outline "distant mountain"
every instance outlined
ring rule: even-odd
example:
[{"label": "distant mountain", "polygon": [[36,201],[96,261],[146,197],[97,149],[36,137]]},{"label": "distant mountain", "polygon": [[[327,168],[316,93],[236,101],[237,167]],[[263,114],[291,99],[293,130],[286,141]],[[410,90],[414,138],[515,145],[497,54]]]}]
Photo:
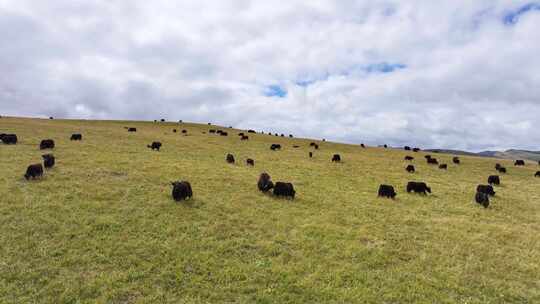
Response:
[{"label": "distant mountain", "polygon": [[540,151],[532,151],[513,149],[508,150],[504,151],[484,151],[476,153],[458,150],[444,149],[428,149],[423,151],[435,153],[441,153],[457,155],[473,156],[486,157],[490,157],[506,159],[524,159],[534,161],[540,161]]}]

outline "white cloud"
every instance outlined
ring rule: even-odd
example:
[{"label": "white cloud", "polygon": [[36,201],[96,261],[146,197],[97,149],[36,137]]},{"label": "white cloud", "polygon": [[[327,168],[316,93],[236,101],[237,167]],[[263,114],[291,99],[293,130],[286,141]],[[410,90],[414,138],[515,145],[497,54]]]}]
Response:
[{"label": "white cloud", "polygon": [[[531,10],[520,15],[515,24],[504,24],[504,16],[526,6],[525,1],[356,1],[288,1],[279,5],[266,1],[141,1],[116,2],[0,0],[0,106],[4,115],[61,116],[68,117],[190,120],[215,123],[352,142],[398,145],[404,144],[477,150],[517,147],[537,150],[540,134],[535,124],[540,113],[540,41],[535,38],[540,27],[540,10]],[[365,68],[382,64],[403,64],[405,68],[386,73]],[[269,85],[278,85],[288,92],[284,98],[264,96]],[[310,81],[306,87],[299,86],[298,81]]]}]

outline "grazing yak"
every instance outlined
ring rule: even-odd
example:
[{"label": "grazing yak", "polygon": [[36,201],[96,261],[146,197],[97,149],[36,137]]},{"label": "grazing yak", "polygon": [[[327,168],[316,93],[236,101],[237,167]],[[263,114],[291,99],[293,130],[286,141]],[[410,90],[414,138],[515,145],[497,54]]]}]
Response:
[{"label": "grazing yak", "polygon": [[293,135],[291,134],[289,134],[289,138],[293,138]]},{"label": "grazing yak", "polygon": [[495,169],[498,170],[501,168],[501,164],[497,163],[496,162]]},{"label": "grazing yak", "polygon": [[493,175],[488,177],[488,184],[493,185],[500,185],[500,177],[496,175]]},{"label": "grazing yak", "polygon": [[177,129],[173,129],[173,133],[177,133]]},{"label": "grazing yak", "polygon": [[459,157],[453,157],[452,161],[453,161],[454,164],[460,164],[460,160]]},{"label": "grazing yak", "polygon": [[439,169],[447,170],[448,168],[447,164],[441,164],[440,166],[439,164]]},{"label": "grazing yak", "polygon": [[427,163],[433,165],[438,165],[438,162],[436,158],[429,158],[428,160],[427,158]]},{"label": "grazing yak", "polygon": [[404,150],[406,151],[410,151],[412,149],[408,146],[404,146]]},{"label": "grazing yak", "polygon": [[360,144],[361,148],[366,148],[365,144],[361,143],[363,144]]},{"label": "grazing yak", "polygon": [[53,149],[55,146],[54,140],[50,139],[45,139],[40,142],[40,150],[49,149]]},{"label": "grazing yak", "polygon": [[387,185],[381,184],[378,191],[378,197],[384,197],[393,199],[396,197],[397,193],[395,192],[394,187],[390,185]]},{"label": "grazing yak", "polygon": [[426,160],[430,159],[431,157],[431,155],[427,154],[429,155],[426,155],[424,156]]},{"label": "grazing yak", "polygon": [[404,159],[406,161],[410,161],[414,160],[414,157],[410,156],[405,156]]},{"label": "grazing yak", "polygon": [[235,162],[234,156],[231,154],[227,154],[226,157],[226,162],[230,164],[234,164]]},{"label": "grazing yak", "polygon": [[242,136],[246,135],[242,132],[241,132],[236,135],[240,136]]},{"label": "grazing yak", "polygon": [[285,135],[283,133],[279,136],[284,137],[285,137]]},{"label": "grazing yak", "polygon": [[42,157],[44,161],[44,167],[47,169],[52,168],[55,164],[55,157],[51,154],[43,154]]},{"label": "grazing yak", "polygon": [[523,160],[516,160],[514,164],[516,166],[525,166],[525,161]]},{"label": "grazing yak", "polygon": [[0,140],[5,144],[16,144],[18,141],[17,135],[15,134],[1,134],[0,136]]},{"label": "grazing yak", "polygon": [[311,152],[309,152],[309,157],[312,158],[313,157],[313,153]]},{"label": "grazing yak", "polygon": [[271,177],[266,173],[262,173],[259,178],[257,185],[259,190],[266,193],[267,192],[273,188],[274,188],[274,185],[272,181],[271,182]]},{"label": "grazing yak", "polygon": [[209,133],[213,133],[211,134],[216,133],[216,130],[215,129],[211,129],[210,128]]},{"label": "grazing yak", "polygon": [[310,145],[312,147],[313,147],[317,144],[315,142],[311,142]]},{"label": "grazing yak", "polygon": [[252,166],[254,166],[254,160],[250,158],[249,157],[246,161],[246,164]]},{"label": "grazing yak", "polygon": [[256,133],[256,131],[251,129],[246,132],[250,133]]},{"label": "grazing yak", "polygon": [[221,135],[219,136],[228,136],[228,133],[223,131],[222,130],[219,134]]},{"label": "grazing yak", "polygon": [[540,171],[537,171],[534,176],[536,177],[540,177]]},{"label": "grazing yak", "polygon": [[155,141],[150,145],[147,145],[147,147],[153,149],[151,150],[155,150],[160,151],[161,146],[162,146],[161,142]]},{"label": "grazing yak", "polygon": [[174,181],[176,182],[171,182],[172,187],[173,185],[172,193],[173,199],[176,201],[186,200],[192,197],[193,195],[191,186],[189,182],[185,181]]},{"label": "grazing yak", "polygon": [[31,178],[33,179],[44,176],[43,175],[43,168],[42,164],[35,164],[28,166],[26,172],[24,176],[26,180],[29,180]]},{"label": "grazing yak", "polygon": [[500,173],[506,174],[507,173],[507,169],[504,167],[500,167],[496,170]]},{"label": "grazing yak", "polygon": [[339,154],[334,154],[331,161],[334,162],[340,162],[341,160],[341,158]]},{"label": "grazing yak", "polygon": [[137,132],[137,129],[134,127],[130,127],[126,130],[129,132]]},{"label": "grazing yak", "polygon": [[187,130],[184,129],[180,132],[183,134],[187,134]]},{"label": "grazing yak", "polygon": [[315,146],[314,144],[314,147],[317,151],[319,149],[319,145],[317,143]]},{"label": "grazing yak", "polygon": [[415,167],[413,165],[409,165],[406,167],[406,171],[410,173],[414,173],[415,171]]},{"label": "grazing yak", "polygon": [[163,119],[160,119],[161,122],[165,122],[165,119],[161,118]]},{"label": "grazing yak", "polygon": [[388,145],[386,144],[383,145],[384,148],[388,148]]},{"label": "grazing yak", "polygon": [[488,194],[481,192],[477,192],[475,196],[475,202],[481,205],[485,208],[488,208],[489,204],[489,198]]},{"label": "grazing yak", "polygon": [[244,135],[240,137],[242,138],[241,139],[242,141],[249,140],[249,137],[245,135]]},{"label": "grazing yak", "polygon": [[82,134],[76,133],[74,134],[72,134],[70,138],[71,141],[81,141],[82,139]]},{"label": "grazing yak", "polygon": [[292,183],[284,182],[276,182],[273,189],[273,194],[276,196],[282,197],[280,196],[287,197],[293,199],[294,199],[295,195],[295,191]]},{"label": "grazing yak", "polygon": [[420,148],[413,148],[412,151],[415,152],[419,152],[420,150]]},{"label": "grazing yak", "polygon": [[270,148],[270,149],[276,151],[274,150],[279,150],[281,149],[281,145],[279,144],[272,144]]},{"label": "grazing yak", "polygon": [[431,193],[431,188],[427,186],[427,184],[423,182],[408,182],[407,186],[406,188],[408,193],[412,192],[417,193],[424,194],[422,195],[427,195],[427,193]]},{"label": "grazing yak", "polygon": [[55,118],[51,116],[50,115],[49,119],[52,120]]},{"label": "grazing yak", "polygon": [[495,196],[496,192],[495,192],[493,187],[490,185],[478,185],[476,190],[479,192],[484,193],[490,196]]}]

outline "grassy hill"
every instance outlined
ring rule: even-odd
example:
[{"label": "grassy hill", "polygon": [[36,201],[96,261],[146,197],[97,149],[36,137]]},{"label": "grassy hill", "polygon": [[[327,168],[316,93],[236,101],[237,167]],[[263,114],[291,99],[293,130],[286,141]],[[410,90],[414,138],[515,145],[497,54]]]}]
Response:
[{"label": "grassy hill", "polygon": [[[511,161],[463,156],[461,166],[451,165],[451,155],[435,154],[438,159],[449,164],[449,171],[427,166],[422,153],[414,154],[417,174],[405,173],[404,151],[321,142],[312,159],[308,158],[310,140],[250,134],[250,141],[241,141],[236,134],[240,130],[228,129],[229,137],[205,134],[208,125],[143,122],[52,120],[0,118],[0,133],[17,133],[20,143],[14,146],[0,145],[0,303],[411,303],[540,303],[540,180],[532,177],[538,166],[532,163],[523,168],[513,168]],[[39,141],[46,138],[55,139],[57,164],[42,180],[26,182],[23,177],[26,167],[41,160]],[[476,185],[486,182],[488,175],[495,174],[494,162],[503,163],[509,170],[488,210],[473,202]],[[277,199],[257,191],[256,182],[260,172],[268,172],[274,180],[293,182],[297,192],[296,200]],[[170,180],[190,180],[195,197],[189,202],[177,203],[172,200]],[[428,182],[434,193],[426,197],[405,193],[405,184],[411,180]],[[394,185],[398,193],[397,200],[377,199],[377,188],[382,182]],[[153,152],[145,146],[156,139],[163,143],[162,152]],[[238,163],[231,166],[225,162],[226,153],[233,153]],[[69,142],[70,134],[83,133],[83,142]],[[333,153],[340,153],[343,161],[339,164],[329,162]],[[283,150],[274,152],[269,149],[270,143],[281,143]],[[255,158],[255,168],[244,165],[247,157]],[[123,126],[138,127],[138,133],[127,133]],[[173,128],[188,130],[187,136],[172,132]]]}]

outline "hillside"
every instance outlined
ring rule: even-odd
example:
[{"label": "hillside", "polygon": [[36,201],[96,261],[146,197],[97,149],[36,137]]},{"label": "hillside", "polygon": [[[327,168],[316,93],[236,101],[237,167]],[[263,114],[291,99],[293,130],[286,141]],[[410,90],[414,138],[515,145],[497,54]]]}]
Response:
[{"label": "hillside", "polygon": [[[463,156],[461,166],[451,164],[451,155],[435,154],[439,161],[450,164],[447,171],[428,166],[420,153],[317,141],[320,150],[309,149],[310,140],[251,134],[249,141],[241,141],[236,134],[245,130],[227,129],[228,137],[207,134],[212,125],[116,121],[54,120],[0,118],[0,133],[16,133],[20,139],[17,145],[0,145],[0,227],[0,303],[381,303],[534,303],[540,301],[540,241],[540,178],[533,177],[539,166],[530,162],[523,168],[516,168],[507,160]],[[22,177],[28,165],[41,161],[40,139],[55,139],[56,166],[40,180],[27,181]],[[487,210],[473,202],[476,186],[485,183],[497,161],[509,169]],[[297,193],[295,200],[280,199],[258,192],[256,184],[260,172],[268,172],[274,181],[291,181]],[[179,203],[172,201],[170,181],[189,180],[193,188],[194,199]],[[406,182],[426,181],[434,194],[423,196],[405,193]],[[377,188],[382,183],[394,185],[398,193],[396,200],[377,198]],[[416,174],[405,173],[403,157],[408,154],[415,156]],[[152,151],[145,146],[158,139],[163,145],[160,152]],[[69,140],[71,133],[83,133],[83,140],[75,143]],[[236,164],[230,165],[225,162],[227,152],[235,156]],[[342,163],[330,163],[333,153],[341,154]],[[282,151],[270,151],[271,143],[282,144]],[[244,165],[247,157],[255,159],[254,168]],[[172,132],[173,128],[187,130],[187,136]],[[127,133],[125,126],[138,128],[137,133]]]}]

